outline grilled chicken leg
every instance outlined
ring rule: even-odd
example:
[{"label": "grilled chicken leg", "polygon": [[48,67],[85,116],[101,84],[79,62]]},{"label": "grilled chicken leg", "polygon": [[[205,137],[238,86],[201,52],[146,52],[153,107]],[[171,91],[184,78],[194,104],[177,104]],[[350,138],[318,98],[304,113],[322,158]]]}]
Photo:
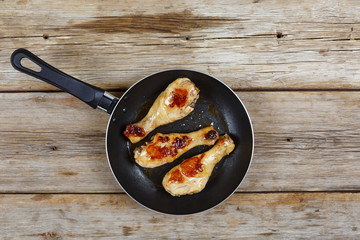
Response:
[{"label": "grilled chicken leg", "polygon": [[218,133],[214,130],[213,126],[209,126],[193,132],[187,133],[178,133],[164,134],[158,133],[152,137],[150,141],[139,147],[134,150],[134,156],[135,160],[140,166],[150,168],[154,168],[173,161],[179,157],[184,153],[194,147],[201,145],[213,145],[218,139]]},{"label": "grilled chicken leg", "polygon": [[136,143],[143,139],[146,135],[159,126],[178,120],[186,116],[193,111],[196,102],[199,96],[199,90],[191,80],[187,78],[178,78],[167,87],[157,98],[150,109],[146,116],[140,121],[136,123],[127,125],[124,134],[129,138],[132,143]]},{"label": "grilled chicken leg", "polygon": [[220,137],[219,141],[208,151],[185,160],[180,164],[171,169],[164,177],[162,182],[163,186],[167,192],[174,196],[179,196],[187,194],[193,194],[202,191],[207,183],[215,165],[225,156],[229,154],[234,150],[235,146],[233,140],[226,134]]}]

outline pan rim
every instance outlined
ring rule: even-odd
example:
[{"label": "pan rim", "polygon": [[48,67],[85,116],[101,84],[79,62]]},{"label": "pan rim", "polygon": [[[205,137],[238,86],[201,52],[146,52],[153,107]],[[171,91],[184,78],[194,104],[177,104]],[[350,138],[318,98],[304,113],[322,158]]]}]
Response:
[{"label": "pan rim", "polygon": [[[196,70],[180,68],[174,69],[168,69],[161,71],[152,73],[144,77],[136,82],[125,91],[118,101],[110,115],[107,126],[105,138],[105,143],[106,155],[110,169],[112,173],[114,178],[121,188],[126,194],[128,196],[138,204],[147,209],[154,212],[174,216],[186,216],[198,214],[203,213],[212,209],[218,206],[224,202],[230,197],[234,194],[246,177],[249,171],[250,167],[252,163],[254,152],[254,144],[255,144],[253,127],[251,119],[247,109],[237,94],[228,86],[224,82],[213,76]],[[123,98],[131,89],[144,80],[156,74],[160,74],[164,72],[168,72],[169,71],[185,71],[196,72],[201,74],[206,75],[218,81],[233,93],[239,101],[241,105],[245,111],[247,116],[249,120],[251,130],[252,140],[252,147],[250,160],[248,166],[244,175],[242,179],[235,189],[226,197],[221,201],[213,206],[205,210],[192,213],[180,214],[175,214],[162,212],[151,208],[143,204],[138,201],[127,192],[118,180],[114,172],[110,162],[107,142],[108,138],[109,126],[110,126],[113,115],[119,104]]]}]

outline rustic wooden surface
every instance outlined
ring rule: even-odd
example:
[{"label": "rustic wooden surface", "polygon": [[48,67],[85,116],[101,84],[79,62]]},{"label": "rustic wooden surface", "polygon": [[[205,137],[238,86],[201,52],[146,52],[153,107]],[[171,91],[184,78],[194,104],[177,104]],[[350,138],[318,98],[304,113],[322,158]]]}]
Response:
[{"label": "rustic wooden surface", "polygon": [[[321,239],[332,237],[332,238],[343,239],[345,233],[348,238],[358,239],[360,207],[360,195],[356,193],[268,193],[264,194],[245,193],[232,195],[225,203],[210,211],[194,215],[180,217],[152,213],[137,204],[124,194],[36,194],[19,195],[7,194],[0,201],[0,210],[5,217],[0,216],[1,224],[0,229],[3,234],[4,239],[10,239],[14,236],[20,239],[66,239],[70,238],[89,239],[107,238],[174,239],[187,239],[191,238],[206,239],[220,238],[227,239],[250,238],[254,237],[279,239],[296,238],[307,239],[313,237]],[[17,227],[13,227],[16,222]]]},{"label": "rustic wooden surface", "polygon": [[[360,161],[360,80],[360,24],[360,3],[356,1],[303,1],[299,2],[258,0],[248,1],[157,1],[129,1],[101,0],[80,1],[0,0],[0,235],[0,239],[96,239],[100,238],[113,239],[191,239],[221,238],[225,239],[254,238],[287,239],[291,238],[360,239]],[[49,85],[13,70],[9,62],[10,54],[19,47],[27,48],[55,66],[80,79],[110,91],[117,96],[142,77],[161,70],[175,68],[190,68],[211,74],[222,80],[235,90],[246,106],[252,118],[255,134],[255,152],[253,162],[247,177],[235,194],[219,206],[207,212],[191,216],[177,217],[158,214],[141,207],[123,193],[113,177],[107,163],[104,145],[108,114],[91,109],[81,102]]]},{"label": "rustic wooden surface", "polygon": [[[329,92],[288,92],[257,92],[237,92],[247,107],[253,122],[255,134],[255,152],[254,159],[248,175],[238,191],[254,192],[273,191],[314,191],[343,190],[354,191],[359,190],[360,156],[359,148],[360,136],[360,109],[357,105],[360,101],[360,94],[356,92],[333,91]],[[18,93],[0,93],[0,112],[5,113],[0,116],[0,128],[2,135],[0,142],[0,151],[4,157],[0,167],[1,177],[0,192],[43,193],[121,192],[108,167],[104,144],[108,115],[97,110],[93,110],[77,99],[66,93],[32,93],[21,93],[21,99]],[[121,92],[114,92],[113,95],[121,96]],[[14,109],[8,109],[10,104]]]},{"label": "rustic wooden surface", "polygon": [[0,11],[0,31],[1,47],[0,66],[1,90],[50,90],[55,88],[27,77],[19,77],[18,73],[8,68],[8,57],[15,48],[28,47],[61,69],[65,69],[71,74],[90,83],[109,89],[126,88],[142,77],[161,70],[175,68],[189,68],[210,73],[224,81],[235,89],[325,89],[360,88],[358,64],[360,60],[358,38],[360,17],[358,13],[360,9],[357,1],[316,1],[310,0],[291,3],[284,1],[264,1],[260,0],[248,1],[211,1],[207,0],[167,1],[150,0],[145,3],[141,0],[123,1],[108,0],[104,1],[52,1],[20,0],[16,1],[2,0]]}]

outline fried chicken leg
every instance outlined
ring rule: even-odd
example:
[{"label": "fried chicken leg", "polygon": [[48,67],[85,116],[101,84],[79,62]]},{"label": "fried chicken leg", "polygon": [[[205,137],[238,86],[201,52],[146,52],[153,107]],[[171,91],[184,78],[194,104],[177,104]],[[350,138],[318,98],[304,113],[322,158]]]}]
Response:
[{"label": "fried chicken leg", "polygon": [[141,140],[149,133],[156,128],[160,126],[183,118],[193,111],[196,102],[199,96],[199,90],[191,80],[187,78],[178,78],[167,87],[157,98],[150,109],[146,116],[140,121],[136,123],[127,125],[124,133],[129,139],[133,143],[139,142]]},{"label": "fried chicken leg", "polygon": [[169,193],[174,196],[178,196],[197,193],[204,189],[212,172],[215,165],[225,156],[229,154],[234,150],[235,146],[233,140],[226,134],[219,138],[218,142],[208,151],[185,160],[180,164],[171,169],[168,173],[164,176],[162,184],[165,189]]},{"label": "fried chicken leg", "polygon": [[187,133],[178,133],[164,134],[158,133],[152,137],[150,141],[139,147],[134,150],[134,156],[135,160],[140,166],[150,168],[154,168],[173,161],[179,157],[184,153],[194,147],[201,145],[213,145],[218,139],[218,133],[214,130],[213,126],[209,126],[193,132]]}]

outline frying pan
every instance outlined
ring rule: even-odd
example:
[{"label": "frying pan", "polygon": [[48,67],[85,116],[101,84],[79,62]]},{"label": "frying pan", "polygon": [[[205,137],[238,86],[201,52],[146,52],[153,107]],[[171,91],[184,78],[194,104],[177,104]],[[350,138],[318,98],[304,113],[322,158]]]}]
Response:
[{"label": "frying pan", "polygon": [[[97,87],[88,84],[70,76],[53,67],[25,49],[18,49],[11,55],[11,63],[15,69],[49,83],[73,95],[94,108],[98,108],[110,114],[106,135],[106,151],[109,165],[115,178],[124,191],[134,200],[145,207],[158,212],[176,215],[183,215],[201,212],[216,206],[232,195],[245,177],[251,163],[253,153],[254,139],[252,126],[250,118],[242,102],[232,90],[219,80],[209,75],[197,71],[180,69],[163,71],[148,76],[137,82],[124,93],[120,99]],[[133,149],[148,140],[156,133],[187,132],[194,131],[211,124],[221,135],[227,133],[232,137],[236,146],[234,151],[229,155],[223,158],[216,166],[204,190],[197,194],[174,197],[164,190],[161,183],[163,177],[171,168],[180,163],[185,159],[209,149],[212,146],[199,146],[189,151],[173,162],[160,167],[151,169],[143,168],[136,164],[133,158]],[[135,122],[144,117],[158,95],[173,81],[180,77],[189,77],[200,90],[200,96],[195,106],[194,111],[184,118],[169,124],[159,127],[152,132],[143,140],[136,144],[131,144],[123,133],[127,124]],[[20,61],[25,57],[40,66],[41,70],[37,72],[23,66]]]}]

